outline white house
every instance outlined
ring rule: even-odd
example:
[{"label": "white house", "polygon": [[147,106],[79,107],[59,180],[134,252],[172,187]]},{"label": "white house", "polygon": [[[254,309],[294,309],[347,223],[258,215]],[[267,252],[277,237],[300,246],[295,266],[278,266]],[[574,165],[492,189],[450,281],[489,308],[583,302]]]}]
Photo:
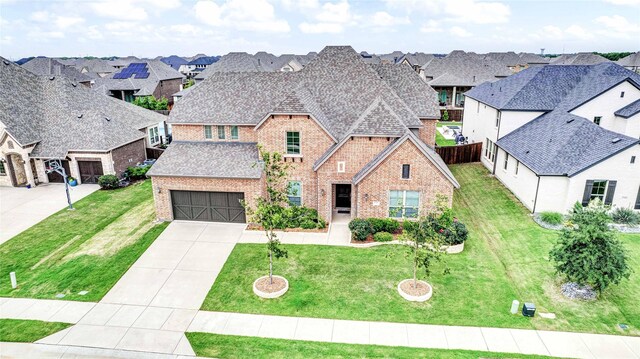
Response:
[{"label": "white house", "polygon": [[482,84],[465,93],[463,132],[471,142],[483,142],[482,162],[532,212],[549,211],[566,212],[577,200],[584,205],[596,197],[613,206],[640,209],[640,75],[612,63],[593,65],[567,65],[530,68],[500,81]]}]

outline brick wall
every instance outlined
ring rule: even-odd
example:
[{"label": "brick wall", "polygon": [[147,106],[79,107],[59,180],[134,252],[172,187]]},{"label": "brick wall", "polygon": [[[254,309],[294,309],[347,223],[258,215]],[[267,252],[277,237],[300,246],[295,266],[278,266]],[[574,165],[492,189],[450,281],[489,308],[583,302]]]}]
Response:
[{"label": "brick wall", "polygon": [[[188,125],[172,124],[172,134],[174,140],[183,141],[205,141],[204,129],[204,125]],[[238,126],[238,133],[239,137],[238,140],[230,140],[231,136],[231,126],[225,126],[225,141],[256,142],[257,135],[253,125],[248,126]],[[211,141],[222,141],[217,138],[218,133],[217,130],[217,125],[212,125],[212,137]]]},{"label": "brick wall", "polygon": [[178,79],[163,80],[159,82],[154,91],[153,94],[154,97],[160,99],[158,98],[164,97],[168,99],[169,103],[173,104],[173,94],[181,90],[182,78],[176,78]]},{"label": "brick wall", "polygon": [[146,146],[144,138],[139,140],[117,148],[112,151],[112,158],[115,174],[119,177],[129,166],[134,166],[143,162],[146,160]]},{"label": "brick wall", "polygon": [[433,119],[421,119],[423,126],[419,131],[419,137],[423,142],[432,147],[435,147],[436,141],[436,128],[437,120]]},{"label": "brick wall", "polygon": [[[204,178],[182,177],[152,177],[152,184],[157,215],[158,219],[168,221],[173,220],[173,215],[170,194],[170,190],[201,191],[234,192],[244,192],[244,196],[249,206],[255,207],[256,198],[262,196],[263,192],[262,183],[263,181],[259,179],[224,179]],[[160,188],[160,193],[157,192]]]},{"label": "brick wall", "polygon": [[[373,171],[357,185],[357,217],[388,217],[388,194],[390,190],[420,190],[420,200],[421,214],[433,204],[437,194],[443,194],[447,196],[451,206],[454,186],[422,153],[411,141],[406,141],[390,155]],[[410,179],[401,179],[402,163],[411,165]],[[374,205],[374,202],[379,202],[379,205]]]},{"label": "brick wall", "polygon": [[[320,215],[326,219],[330,219],[335,203],[334,184],[339,183],[351,183],[353,177],[368,163],[387,146],[391,143],[392,139],[384,137],[352,137],[327,160],[317,171],[318,181],[318,192],[324,190],[325,196],[320,195],[318,209]],[[345,173],[339,173],[337,171],[338,162],[345,162]],[[354,207],[355,201],[355,191],[352,187],[352,207]],[[355,215],[355,211],[352,211],[352,215]]]},{"label": "brick wall", "polygon": [[334,142],[314,120],[300,115],[287,116],[283,115],[277,115],[265,122],[257,131],[257,142],[263,146],[266,151],[286,153],[286,131],[300,131],[301,156],[285,157],[287,162],[291,165],[289,172],[291,180],[302,181],[302,202],[305,206],[318,209],[318,185],[317,176],[313,169],[314,163]]}]

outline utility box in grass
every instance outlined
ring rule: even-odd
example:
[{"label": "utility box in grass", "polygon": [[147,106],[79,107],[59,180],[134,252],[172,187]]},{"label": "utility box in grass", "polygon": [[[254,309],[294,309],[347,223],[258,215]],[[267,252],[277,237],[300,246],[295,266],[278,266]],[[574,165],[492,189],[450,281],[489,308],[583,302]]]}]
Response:
[{"label": "utility box in grass", "polygon": [[533,303],[524,303],[522,311],[523,316],[528,317],[534,317],[534,316],[536,309],[535,304]]}]

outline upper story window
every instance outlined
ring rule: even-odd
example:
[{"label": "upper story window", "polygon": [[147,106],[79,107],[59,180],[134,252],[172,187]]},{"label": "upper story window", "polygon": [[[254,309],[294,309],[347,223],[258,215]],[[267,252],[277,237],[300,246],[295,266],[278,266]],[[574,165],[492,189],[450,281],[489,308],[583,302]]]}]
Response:
[{"label": "upper story window", "polygon": [[623,98],[625,94],[625,93],[623,90],[620,94],[620,98]]},{"label": "upper story window", "polygon": [[156,126],[148,129],[149,135],[149,141],[152,146],[157,144],[160,142],[159,131],[157,126]]},{"label": "upper story window", "polygon": [[208,125],[205,125],[204,128],[204,133],[205,139],[212,139],[212,126]]},{"label": "upper story window", "polygon": [[5,174],[6,176],[6,168],[5,170],[4,162],[0,162],[0,175],[4,176]]},{"label": "upper story window", "polygon": [[595,116],[593,121],[596,125],[600,125],[602,117],[600,116]]},{"label": "upper story window", "polygon": [[226,138],[225,133],[225,126],[217,126],[218,138],[219,139],[224,140]]},{"label": "upper story window", "polygon": [[408,164],[403,164],[402,167],[402,179],[409,179],[410,177],[410,165]]},{"label": "upper story window", "polygon": [[231,126],[230,137],[231,140],[237,140],[239,137],[239,133],[238,126]]},{"label": "upper story window", "polygon": [[516,161],[515,170],[515,175],[518,175],[519,170],[519,166],[520,162],[518,161]]},{"label": "upper story window", "polygon": [[505,158],[503,166],[503,168],[506,172],[507,168],[508,170],[509,155],[508,153],[505,153]]},{"label": "upper story window", "polygon": [[631,158],[630,163],[633,164],[635,163],[636,157],[637,156],[631,156]]},{"label": "upper story window", "polygon": [[495,123],[495,127],[498,128],[500,126],[501,116],[501,111],[497,111]]},{"label": "upper story window", "polygon": [[302,182],[300,181],[289,181],[288,184],[288,197],[290,205],[295,206],[301,206],[302,204]]},{"label": "upper story window", "polygon": [[286,132],[286,153],[289,154],[299,155],[301,153],[300,148],[300,132]]}]

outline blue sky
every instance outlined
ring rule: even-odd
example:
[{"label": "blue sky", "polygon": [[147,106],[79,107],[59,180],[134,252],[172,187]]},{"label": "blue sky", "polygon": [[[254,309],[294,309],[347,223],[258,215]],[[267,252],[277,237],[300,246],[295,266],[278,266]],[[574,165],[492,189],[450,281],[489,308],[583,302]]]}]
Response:
[{"label": "blue sky", "polygon": [[496,51],[539,52],[542,47],[549,53],[588,51],[640,51],[640,0],[541,1],[417,0],[198,0],[0,0],[0,55],[13,59],[34,55],[57,56],[122,56],[193,55],[197,53],[224,54],[233,51],[285,53],[304,53],[321,50],[325,45],[351,45],[358,51],[381,53],[395,50],[446,53],[456,49],[480,52]]}]

